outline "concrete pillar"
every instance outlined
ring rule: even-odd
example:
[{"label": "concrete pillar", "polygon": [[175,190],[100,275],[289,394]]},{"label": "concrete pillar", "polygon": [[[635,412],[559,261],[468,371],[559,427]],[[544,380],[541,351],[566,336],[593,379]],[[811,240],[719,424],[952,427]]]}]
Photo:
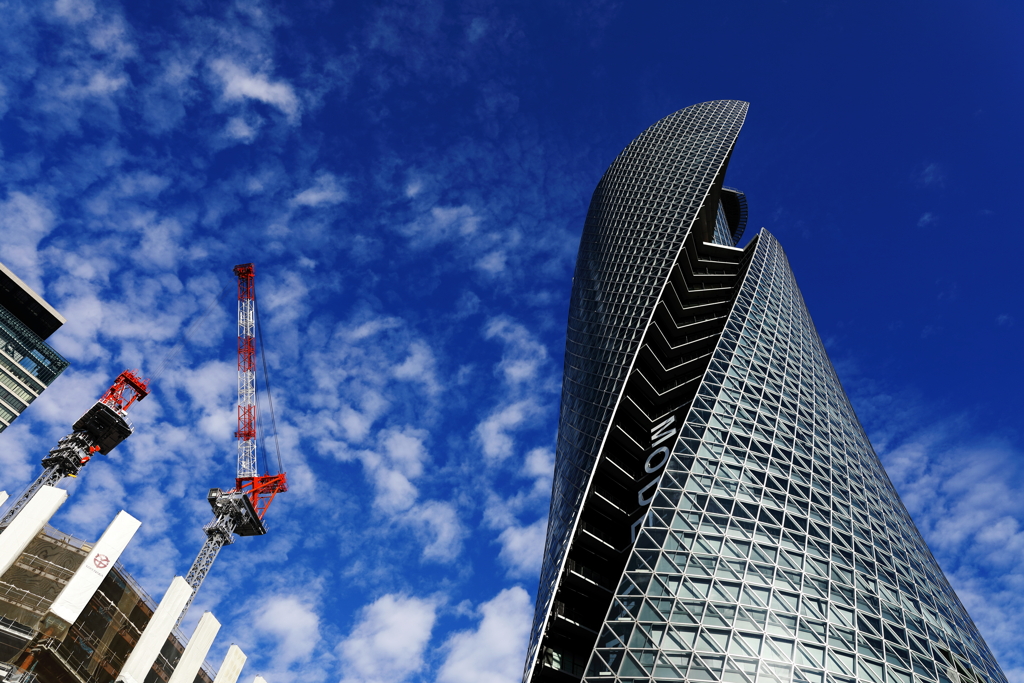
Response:
[{"label": "concrete pillar", "polygon": [[124,665],[116,681],[126,683],[143,683],[182,611],[192,594],[192,588],[183,577],[177,576],[172,581],[168,589]]},{"label": "concrete pillar", "polygon": [[261,676],[258,675],[254,678],[253,683],[267,683],[265,679]]},{"label": "concrete pillar", "polygon": [[0,491],[0,507],[2,507],[8,497],[8,494],[4,491]]},{"label": "concrete pillar", "polygon": [[211,612],[207,611],[200,620],[170,678],[168,683],[193,683],[213,641],[220,629],[221,625]]},{"label": "concrete pillar", "polygon": [[236,645],[232,644],[221,665],[215,678],[214,683],[236,683],[247,658],[245,654]]},{"label": "concrete pillar", "polygon": [[64,621],[69,626],[76,621],[93,595],[99,587],[139,528],[141,522],[122,510],[107,528],[99,540],[51,605],[49,613]]},{"label": "concrete pillar", "polygon": [[28,545],[36,536],[69,496],[66,490],[43,485],[0,535],[0,577],[12,566]]}]

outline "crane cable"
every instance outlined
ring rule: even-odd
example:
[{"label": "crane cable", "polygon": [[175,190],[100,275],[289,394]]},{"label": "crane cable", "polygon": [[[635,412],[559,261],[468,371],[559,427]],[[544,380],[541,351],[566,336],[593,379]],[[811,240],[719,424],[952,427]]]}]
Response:
[{"label": "crane cable", "polygon": [[[271,391],[267,363],[257,299],[254,292],[254,309],[257,335],[259,344],[259,353],[262,363],[265,388],[269,405],[278,466],[278,473],[284,472],[275,413]],[[266,448],[264,443],[262,447],[264,458],[264,467],[268,470],[266,459]],[[265,430],[260,428],[261,439],[265,439]],[[257,406],[258,421],[263,419]],[[259,400],[257,391],[257,404]]]},{"label": "crane cable", "polygon": [[[155,385],[167,369],[173,359],[180,351],[224,295],[235,283],[230,281],[211,302],[200,316],[193,321],[175,345],[168,351],[152,379],[150,384]],[[257,301],[254,293],[254,309],[256,326],[263,369],[264,381],[271,414],[271,424],[274,437],[278,468],[278,473],[283,472],[283,465],[276,423],[276,418],[270,386],[268,370]],[[265,431],[262,427],[262,413],[259,408],[259,392],[256,396],[257,408],[257,419],[259,424],[260,448],[262,452],[264,464],[264,472],[269,471],[267,460],[265,442]]]}]

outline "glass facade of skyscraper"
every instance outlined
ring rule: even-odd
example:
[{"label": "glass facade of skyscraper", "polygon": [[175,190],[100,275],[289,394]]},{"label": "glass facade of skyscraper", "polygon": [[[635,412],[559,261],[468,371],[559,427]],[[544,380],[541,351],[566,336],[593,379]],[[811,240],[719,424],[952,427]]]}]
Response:
[{"label": "glass facade of skyscraper", "polygon": [[69,363],[45,341],[56,330],[66,321],[62,316],[4,265],[0,262],[0,433],[67,368]]},{"label": "glass facade of skyscraper", "polygon": [[0,432],[4,429],[68,367],[68,361],[47,344],[43,339],[6,308],[0,305]]},{"label": "glass facade of skyscraper", "polygon": [[623,152],[601,180],[588,213],[573,287],[552,508],[525,681],[676,681],[851,683],[1005,683],[1006,678],[898,498],[852,409],[814,327],[780,244],[764,229],[742,250],[734,246],[746,223],[744,195],[722,185],[747,104],[726,100],[688,107],[653,125]]}]

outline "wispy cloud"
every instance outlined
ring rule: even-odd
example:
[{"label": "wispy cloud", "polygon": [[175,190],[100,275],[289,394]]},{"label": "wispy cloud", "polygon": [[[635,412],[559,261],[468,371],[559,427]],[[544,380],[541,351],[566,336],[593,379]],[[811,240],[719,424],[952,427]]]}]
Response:
[{"label": "wispy cloud", "polygon": [[512,455],[514,451],[515,443],[513,435],[514,431],[540,412],[539,404],[530,399],[525,399],[499,408],[484,419],[476,428],[476,435],[486,458],[490,460],[502,460]]},{"label": "wispy cloud", "polygon": [[210,65],[211,69],[220,79],[223,87],[222,96],[227,101],[243,101],[249,99],[256,100],[275,107],[293,121],[297,119],[300,113],[300,102],[291,85],[283,81],[271,81],[266,74],[254,73],[246,68],[235,63],[229,59],[222,58],[213,60]]},{"label": "wispy cloud", "polygon": [[915,183],[922,187],[941,187],[945,184],[946,175],[944,167],[941,164],[934,162],[924,164],[915,172],[914,177]]},{"label": "wispy cloud", "polygon": [[298,193],[292,200],[292,204],[298,206],[316,207],[323,205],[330,205],[339,203],[347,199],[347,194],[336,177],[329,173],[321,173],[317,177],[312,186]]},{"label": "wispy cloud", "polygon": [[39,243],[53,230],[55,223],[55,215],[41,198],[29,196],[23,193],[15,191],[10,193],[7,199],[0,203],[0,231],[5,235],[0,245],[0,260],[10,269],[39,293],[44,295],[40,258],[38,251]]}]

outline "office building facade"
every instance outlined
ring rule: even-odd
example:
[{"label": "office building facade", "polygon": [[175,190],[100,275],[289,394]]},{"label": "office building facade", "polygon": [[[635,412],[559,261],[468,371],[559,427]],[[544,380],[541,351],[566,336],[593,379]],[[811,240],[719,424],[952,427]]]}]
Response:
[{"label": "office building facade", "polygon": [[69,362],[44,341],[65,322],[64,318],[43,299],[1,263],[0,266],[0,432],[4,431],[68,366]]},{"label": "office building facade", "polygon": [[746,197],[724,185],[729,158],[748,109],[743,101],[714,101],[682,109],[651,126],[626,148],[603,175],[590,204],[577,261],[570,308],[556,464],[544,560],[524,681],[692,681],[844,683],[1005,683],[1006,678],[925,544],[881,466],[834,372],[778,240],[762,229],[742,250],[736,247],[746,223]]}]

